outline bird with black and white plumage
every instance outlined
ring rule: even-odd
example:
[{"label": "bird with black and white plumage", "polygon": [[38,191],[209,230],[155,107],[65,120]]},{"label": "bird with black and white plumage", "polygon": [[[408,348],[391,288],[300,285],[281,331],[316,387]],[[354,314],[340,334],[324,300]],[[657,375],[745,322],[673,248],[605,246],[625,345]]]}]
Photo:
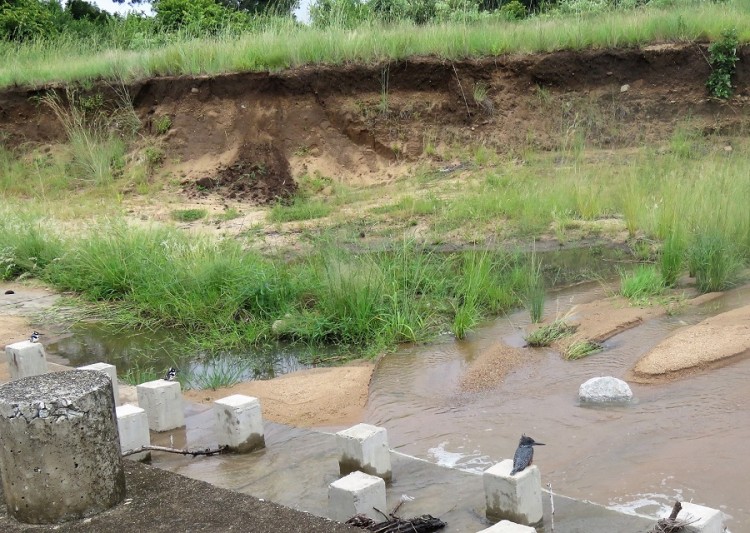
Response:
[{"label": "bird with black and white plumage", "polygon": [[36,331],[35,332],[34,330],[29,339],[30,342],[35,343],[39,341],[40,336],[44,335]]},{"label": "bird with black and white plumage", "polygon": [[513,468],[510,475],[513,475],[524,470],[528,466],[532,464],[534,452],[533,446],[546,445],[543,443],[534,441],[534,439],[523,434],[519,442],[519,444],[514,455],[513,464]]},{"label": "bird with black and white plumage", "polygon": [[171,367],[167,370],[167,371],[164,378],[163,379],[167,381],[174,381],[178,372],[177,368]]}]

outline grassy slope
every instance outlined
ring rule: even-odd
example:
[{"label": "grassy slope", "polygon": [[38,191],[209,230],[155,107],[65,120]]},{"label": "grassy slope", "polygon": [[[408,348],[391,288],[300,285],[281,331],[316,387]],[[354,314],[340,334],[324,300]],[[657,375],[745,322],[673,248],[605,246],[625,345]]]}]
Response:
[{"label": "grassy slope", "polygon": [[184,38],[177,35],[142,36],[137,48],[126,49],[115,43],[100,39],[84,41],[65,38],[20,45],[0,44],[0,87],[16,84],[35,85],[51,82],[70,82],[103,78],[129,80],[163,75],[208,74],[254,70],[274,70],[309,64],[340,64],[346,62],[370,62],[432,54],[449,59],[493,55],[516,52],[536,52],[569,49],[634,46],[655,42],[706,40],[718,38],[724,29],[737,27],[741,42],[750,41],[750,8],[744,0],[711,3],[688,0],[662,9],[653,7],[586,15],[568,15],[557,18],[536,17],[516,22],[489,20],[472,24],[450,23],[419,26],[403,24],[389,26],[371,25],[350,30],[339,28],[320,30],[296,24],[291,21],[276,23],[256,32],[239,35],[227,34],[209,38]]}]

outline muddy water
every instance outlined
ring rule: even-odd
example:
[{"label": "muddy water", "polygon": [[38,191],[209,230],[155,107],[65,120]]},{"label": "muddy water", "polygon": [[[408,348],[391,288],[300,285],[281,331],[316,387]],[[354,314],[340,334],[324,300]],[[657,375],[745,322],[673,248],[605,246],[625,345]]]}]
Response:
[{"label": "muddy water", "polygon": [[[631,386],[637,401],[631,406],[600,408],[581,407],[576,400],[579,385],[593,376],[610,375],[623,378],[640,356],[679,327],[749,302],[750,290],[742,288],[700,308],[691,308],[676,316],[658,318],[608,340],[605,351],[580,361],[566,362],[550,349],[529,349],[527,362],[510,374],[500,387],[480,393],[466,394],[459,389],[459,378],[476,355],[499,342],[522,346],[521,328],[528,323],[527,313],[519,312],[486,325],[464,342],[447,339],[438,344],[411,347],[383,358],[373,379],[366,421],[387,427],[391,446],[402,452],[461,469],[480,471],[501,459],[511,457],[522,432],[548,444],[537,450],[535,461],[542,469],[544,481],[561,493],[634,512],[656,515],[671,507],[674,497],[719,508],[732,517],[728,522],[733,532],[750,531],[750,456],[744,452],[750,439],[750,386],[750,358],[725,367],[666,384]],[[605,296],[599,285],[589,284],[558,292],[548,300],[547,313],[565,312],[573,305]]]}]

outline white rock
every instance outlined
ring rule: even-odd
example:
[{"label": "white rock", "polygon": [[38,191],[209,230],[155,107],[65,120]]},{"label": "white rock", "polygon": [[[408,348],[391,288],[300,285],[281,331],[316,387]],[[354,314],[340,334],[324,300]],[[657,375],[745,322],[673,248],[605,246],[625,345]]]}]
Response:
[{"label": "white rock", "polygon": [[632,392],[629,386],[625,381],[609,376],[591,378],[580,386],[579,391],[579,399],[583,402],[619,402],[630,401],[633,396]]}]

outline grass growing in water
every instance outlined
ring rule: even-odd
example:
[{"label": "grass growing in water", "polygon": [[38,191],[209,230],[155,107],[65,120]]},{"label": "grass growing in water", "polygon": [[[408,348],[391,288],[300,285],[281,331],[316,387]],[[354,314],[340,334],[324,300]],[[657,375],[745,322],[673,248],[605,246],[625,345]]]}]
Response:
[{"label": "grass growing in water", "polygon": [[544,282],[541,269],[541,263],[537,258],[536,254],[532,253],[531,257],[529,274],[525,297],[526,301],[526,305],[528,309],[532,323],[537,323],[541,322],[543,318],[545,299],[545,291]]},{"label": "grass growing in water", "polygon": [[564,319],[560,319],[536,329],[524,338],[528,345],[534,347],[544,347],[549,346],[555,341],[570,335],[576,331],[577,326],[568,324]]},{"label": "grass growing in water", "polygon": [[597,352],[603,350],[603,346],[601,344],[587,340],[579,340],[572,343],[564,350],[563,355],[564,359],[569,360],[576,360],[587,356]]}]

